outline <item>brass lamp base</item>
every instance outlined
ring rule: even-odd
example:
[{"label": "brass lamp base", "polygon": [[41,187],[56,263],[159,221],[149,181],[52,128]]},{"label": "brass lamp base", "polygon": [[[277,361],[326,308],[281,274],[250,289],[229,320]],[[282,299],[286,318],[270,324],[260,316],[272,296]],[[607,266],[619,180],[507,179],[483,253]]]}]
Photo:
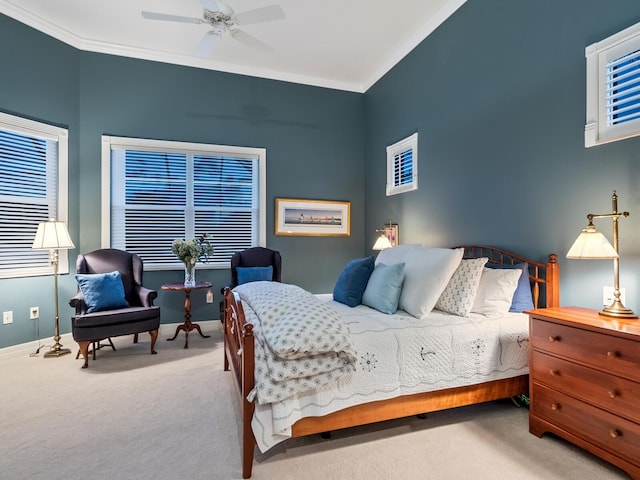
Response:
[{"label": "brass lamp base", "polygon": [[44,354],[44,358],[56,358],[71,353],[71,350],[67,348],[63,348],[62,349],[60,345],[54,345],[51,349]]},{"label": "brass lamp base", "polygon": [[631,309],[627,308],[619,301],[614,301],[612,304],[606,307],[601,311],[599,313],[600,315],[605,316],[619,318],[627,318],[631,319],[638,318],[638,315],[634,313]]}]

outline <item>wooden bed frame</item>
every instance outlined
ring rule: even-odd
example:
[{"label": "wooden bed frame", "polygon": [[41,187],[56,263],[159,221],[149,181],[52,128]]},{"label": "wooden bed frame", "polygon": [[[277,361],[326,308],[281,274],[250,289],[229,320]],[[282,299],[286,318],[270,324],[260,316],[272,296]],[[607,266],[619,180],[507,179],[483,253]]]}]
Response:
[{"label": "wooden bed frame", "polygon": [[[528,374],[512,378],[492,381],[480,384],[402,396],[388,400],[372,402],[347,408],[328,415],[300,419],[292,427],[292,438],[387,420],[517,396],[528,392]],[[251,425],[255,404],[246,400],[247,396],[254,386],[254,347],[253,326],[245,322],[244,312],[241,303],[236,301],[232,291],[226,288],[224,295],[224,370],[232,370],[241,402],[243,479],[250,478],[256,444]],[[556,254],[549,254],[548,263],[540,263],[510,252],[493,247],[472,245],[455,247],[465,249],[464,258],[488,257],[490,263],[511,265],[527,261],[529,268],[529,276],[535,308],[559,306],[559,267]]]}]

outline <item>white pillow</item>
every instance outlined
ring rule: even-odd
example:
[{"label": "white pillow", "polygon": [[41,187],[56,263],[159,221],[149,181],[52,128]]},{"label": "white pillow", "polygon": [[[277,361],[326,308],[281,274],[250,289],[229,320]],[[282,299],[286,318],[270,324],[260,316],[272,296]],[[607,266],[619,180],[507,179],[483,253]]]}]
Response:
[{"label": "white pillow", "polygon": [[481,276],[479,285],[471,312],[480,314],[490,317],[501,316],[506,314],[509,310],[522,270],[518,269],[494,269],[485,267]]},{"label": "white pillow", "polygon": [[377,261],[386,264],[405,263],[405,275],[398,307],[417,318],[423,318],[432,310],[459,264],[463,255],[463,249],[435,248],[425,247],[418,245],[404,245],[382,250],[378,256]]},{"label": "white pillow", "polygon": [[451,278],[435,306],[436,309],[456,315],[461,316],[467,316],[470,312],[473,306],[476,296],[484,266],[489,259],[485,257],[473,259],[463,259]]}]

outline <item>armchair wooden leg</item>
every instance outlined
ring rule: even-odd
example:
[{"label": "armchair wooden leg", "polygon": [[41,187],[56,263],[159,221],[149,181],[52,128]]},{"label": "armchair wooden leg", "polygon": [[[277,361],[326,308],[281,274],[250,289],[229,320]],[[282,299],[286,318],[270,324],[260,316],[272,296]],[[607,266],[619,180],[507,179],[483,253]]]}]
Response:
[{"label": "armchair wooden leg", "polygon": [[134,335],[134,339],[133,343],[136,344],[138,343],[138,333],[135,333]]},{"label": "armchair wooden leg", "polygon": [[[82,367],[83,369],[88,368],[88,353],[89,345],[93,342],[89,341],[80,341],[82,342],[78,342],[79,347],[84,359],[84,363]],[[78,356],[77,354],[76,359]]]},{"label": "armchair wooden leg", "polygon": [[149,333],[151,337],[151,344],[150,346],[151,354],[157,354],[157,353],[154,348],[157,340],[159,330],[158,332],[157,328],[156,330],[149,331]]}]

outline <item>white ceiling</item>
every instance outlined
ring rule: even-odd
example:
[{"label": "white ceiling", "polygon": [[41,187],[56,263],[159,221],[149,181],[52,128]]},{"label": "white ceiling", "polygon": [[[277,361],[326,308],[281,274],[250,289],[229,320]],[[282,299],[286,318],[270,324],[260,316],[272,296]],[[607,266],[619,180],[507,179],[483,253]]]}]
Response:
[{"label": "white ceiling", "polygon": [[190,66],[357,92],[364,92],[463,4],[465,0],[221,0],[239,13],[273,4],[279,5],[285,13],[285,19],[240,27],[243,31],[270,46],[272,50],[268,52],[246,46],[227,34],[217,41],[212,54],[206,58],[196,57],[195,51],[202,37],[212,28],[208,25],[142,19],[141,10],[187,17],[202,18],[203,10],[200,0],[0,0],[0,12],[79,49]]}]

